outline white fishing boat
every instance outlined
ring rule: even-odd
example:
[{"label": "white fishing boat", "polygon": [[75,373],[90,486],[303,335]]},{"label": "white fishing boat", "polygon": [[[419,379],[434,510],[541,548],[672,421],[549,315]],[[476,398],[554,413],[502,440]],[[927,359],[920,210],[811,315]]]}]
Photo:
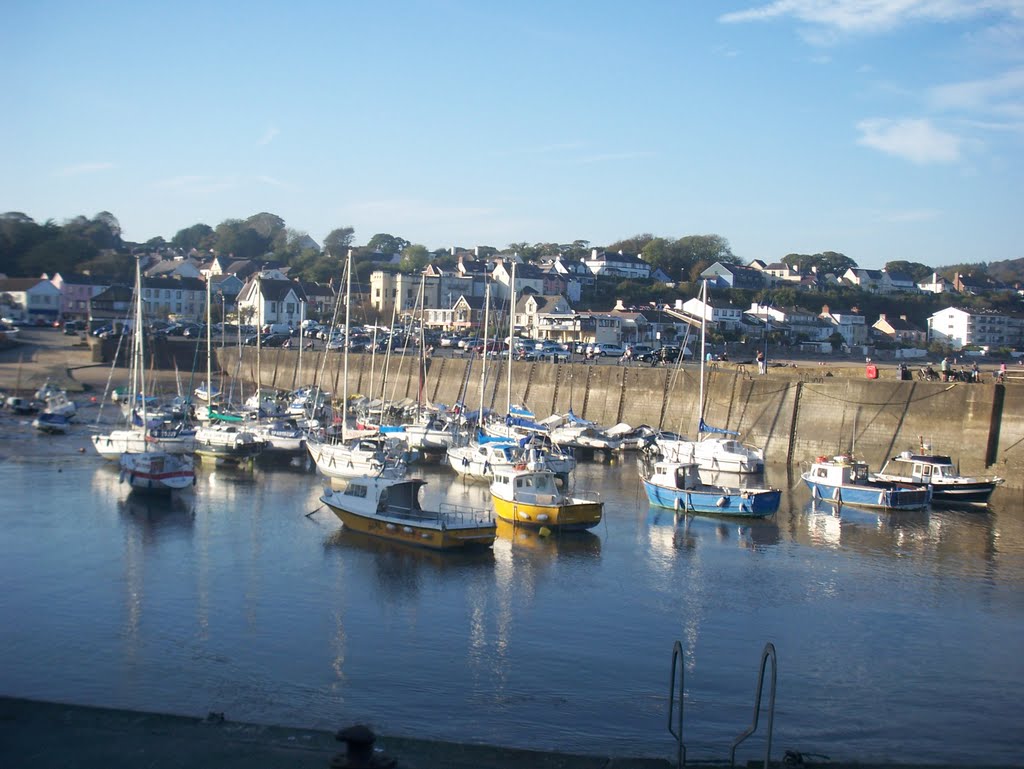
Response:
[{"label": "white fishing boat", "polygon": [[496,537],[496,525],[492,515],[485,510],[444,503],[435,510],[423,510],[420,499],[421,491],[426,482],[421,479],[407,479],[373,475],[351,478],[341,490],[326,490],[321,499],[349,529],[396,542],[443,551],[491,547]]}]

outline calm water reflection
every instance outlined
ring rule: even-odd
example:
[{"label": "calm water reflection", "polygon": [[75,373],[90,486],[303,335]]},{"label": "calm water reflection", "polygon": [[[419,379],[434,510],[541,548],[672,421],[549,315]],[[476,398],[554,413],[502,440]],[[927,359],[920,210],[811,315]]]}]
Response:
[{"label": "calm water reflection", "polygon": [[[1020,492],[1000,489],[991,511],[878,514],[815,505],[785,469],[769,468],[770,481],[788,490],[778,516],[754,522],[681,517],[647,506],[632,461],[581,464],[577,484],[603,491],[606,520],[592,532],[548,537],[502,526],[494,550],[474,555],[442,555],[385,543],[346,530],[320,502],[320,480],[297,469],[258,469],[252,473],[203,470],[195,490],[171,502],[128,496],[113,470],[87,455],[0,461],[0,570],[6,590],[0,592],[3,694],[197,715],[216,709],[234,719],[332,728],[360,720],[389,733],[601,753],[672,754],[664,713],[672,643],[680,638],[686,651],[686,732],[692,758],[722,758],[749,718],[760,650],[771,639],[780,658],[775,746],[853,759],[1019,763],[1018,706],[1024,671],[1018,644],[1024,621],[1024,528]],[[430,498],[486,506],[486,486],[464,484],[440,469],[425,470]]]}]

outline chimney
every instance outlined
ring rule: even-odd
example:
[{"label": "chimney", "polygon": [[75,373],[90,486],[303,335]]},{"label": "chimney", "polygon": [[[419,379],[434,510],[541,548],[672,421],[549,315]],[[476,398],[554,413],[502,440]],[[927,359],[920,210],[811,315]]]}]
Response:
[{"label": "chimney", "polygon": [[907,320],[907,315],[903,314],[901,314],[900,317],[900,319],[906,322],[908,319]]},{"label": "chimney", "polygon": [[886,314],[884,313],[880,313],[879,316],[879,321],[886,321],[887,319]]},{"label": "chimney", "polygon": [[830,310],[829,306],[826,304],[822,306],[822,309],[821,314],[824,315],[830,314]]},{"label": "chimney", "polygon": [[624,305],[622,299],[617,299],[613,311],[626,311],[627,308]]}]

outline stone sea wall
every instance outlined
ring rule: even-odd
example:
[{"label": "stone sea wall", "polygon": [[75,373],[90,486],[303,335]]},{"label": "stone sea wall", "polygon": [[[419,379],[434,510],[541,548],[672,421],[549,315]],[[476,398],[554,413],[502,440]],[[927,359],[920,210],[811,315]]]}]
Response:
[{"label": "stone sea wall", "polygon": [[[964,473],[998,473],[1015,486],[1024,486],[1024,386],[1010,385],[899,381],[894,372],[883,372],[880,379],[866,379],[863,368],[773,368],[763,377],[743,367],[724,364],[707,372],[705,420],[711,425],[739,431],[744,440],[765,448],[768,461],[798,466],[815,456],[854,450],[876,468],[894,453],[916,447],[923,437],[937,452],[951,455]],[[512,364],[512,401],[530,408],[539,417],[571,409],[578,415],[606,425],[622,422],[644,424],[693,435],[698,425],[699,371],[695,364],[682,369],[517,362]],[[415,357],[393,357],[388,365],[386,398],[416,398],[421,386],[426,401],[451,404],[461,399],[472,409],[479,407],[481,360],[466,358],[434,358],[421,382]],[[262,384],[289,390],[314,381],[340,395],[343,355],[304,354],[300,373],[295,350],[274,349],[261,351]],[[349,392],[380,396],[383,360],[379,357],[372,372],[370,355],[352,355],[349,362]],[[507,399],[507,361],[488,361],[484,404],[504,413]],[[256,381],[256,351],[231,351],[220,363],[227,374],[252,382]]]}]

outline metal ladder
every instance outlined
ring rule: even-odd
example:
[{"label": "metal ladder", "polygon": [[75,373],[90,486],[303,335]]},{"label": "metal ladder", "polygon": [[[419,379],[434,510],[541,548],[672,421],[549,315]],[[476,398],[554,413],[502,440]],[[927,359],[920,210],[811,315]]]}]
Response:
[{"label": "metal ladder", "polygon": [[[735,755],[737,747],[757,730],[761,708],[764,679],[767,663],[771,660],[771,673],[768,712],[767,737],[763,763],[763,768],[768,769],[772,742],[777,674],[777,660],[774,644],[767,642],[762,652],[751,725],[733,741],[730,752],[730,766],[735,766]],[[686,748],[683,740],[684,706],[684,680],[683,649],[680,641],[675,641],[673,648],[672,657],[668,714],[668,730],[675,739],[677,746],[676,766],[683,768],[686,764]],[[676,680],[677,667],[679,671],[678,682],[678,708],[675,701],[677,692]],[[673,715],[677,716],[673,724]]]}]

